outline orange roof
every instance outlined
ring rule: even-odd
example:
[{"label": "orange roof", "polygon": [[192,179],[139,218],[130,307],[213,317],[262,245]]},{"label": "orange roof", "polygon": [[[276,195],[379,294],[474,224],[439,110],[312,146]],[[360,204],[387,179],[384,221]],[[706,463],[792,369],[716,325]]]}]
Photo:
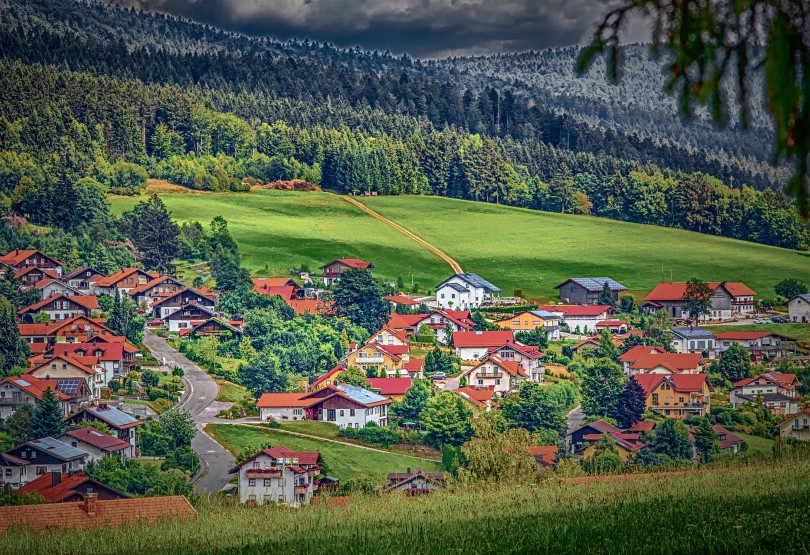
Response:
[{"label": "orange roof", "polygon": [[666,353],[666,350],[662,347],[652,346],[638,345],[631,348],[618,358],[622,362],[636,362],[642,355],[660,353],[658,354]]},{"label": "orange roof", "polygon": [[307,313],[326,316],[333,314],[334,305],[334,301],[322,300],[300,299],[296,299],[294,300],[287,300],[287,302],[293,309],[297,313],[302,315]]},{"label": "orange roof", "polygon": [[740,380],[733,383],[734,387],[741,387],[747,385],[760,378],[763,378],[783,388],[791,388],[799,383],[796,375],[791,373],[767,372],[769,373],[760,374],[754,377]]},{"label": "orange roof", "polygon": [[38,399],[42,399],[45,392],[49,387],[61,400],[66,400],[72,398],[57,389],[57,380],[48,380],[26,375],[27,376],[13,376],[0,379],[0,384],[5,383],[10,383],[23,390]]},{"label": "orange roof", "polygon": [[694,369],[698,369],[703,358],[700,353],[649,353],[640,355],[630,366],[631,369],[640,370],[651,370],[659,366],[662,366],[674,372],[682,372],[686,370]]},{"label": "orange roof", "polygon": [[409,372],[419,372],[423,371],[424,366],[422,358],[414,357],[409,357],[408,361],[402,364],[403,369]]},{"label": "orange roof", "polygon": [[254,290],[257,287],[280,287],[287,286],[298,287],[297,283],[293,282],[295,281],[290,278],[278,277],[269,277],[265,278],[252,278],[252,282],[254,286]]},{"label": "orange roof", "polygon": [[261,286],[254,286],[253,290],[259,293],[270,296],[277,295],[286,300],[295,300],[295,288],[287,285],[283,286],[269,286],[263,285]]},{"label": "orange roof", "polygon": [[386,331],[403,342],[407,344],[409,341],[406,333],[400,330],[396,330],[388,325],[384,325],[379,331],[372,335],[372,338],[383,332]]},{"label": "orange roof", "polygon": [[303,397],[308,394],[304,392],[296,393],[263,393],[256,404],[256,408],[276,408],[299,407],[307,407],[321,400],[322,399],[304,399]]},{"label": "orange roof", "polygon": [[490,354],[481,362],[469,370],[466,374],[470,374],[480,367],[488,362],[490,362],[501,368],[512,376],[519,377],[527,377],[524,371],[517,361],[511,360],[505,360],[495,355]]},{"label": "orange roof", "polygon": [[144,271],[138,268],[126,268],[109,276],[100,279],[94,282],[97,287],[108,287],[116,285],[118,282],[134,273],[140,272],[148,276],[153,279],[158,276]]},{"label": "orange roof", "polygon": [[494,386],[482,387],[478,387],[466,386],[453,391],[457,394],[474,405],[483,408],[487,407],[487,401],[490,401],[490,406],[496,409],[499,405],[494,401],[492,401],[494,390]]},{"label": "orange roof", "polygon": [[512,331],[466,331],[454,332],[452,338],[454,346],[458,348],[487,347],[500,346],[514,341],[514,337]]},{"label": "orange roof", "polygon": [[[677,301],[682,299],[686,291],[687,286],[687,282],[664,282],[657,285],[644,299],[648,301]],[[714,291],[721,286],[726,289],[732,297],[751,296],[758,294],[741,282],[710,282],[706,284]]]},{"label": "orange roof", "polygon": [[615,312],[614,308],[608,305],[543,305],[545,306],[540,306],[535,310],[542,310],[554,313],[561,313],[565,316],[571,317],[594,316],[598,316],[606,312]]},{"label": "orange roof", "polygon": [[61,266],[63,266],[63,264],[57,260],[35,249],[15,249],[0,257],[0,262],[13,266],[23,262],[28,258],[35,255],[40,255],[49,259]]},{"label": "orange roof", "polygon": [[404,395],[410,388],[412,384],[411,378],[405,377],[395,378],[367,378],[372,389],[379,390],[380,395]]},{"label": "orange roof", "polygon": [[661,374],[639,374],[632,377],[645,391],[645,396],[649,396],[654,388],[663,380],[667,380],[675,391],[690,392],[701,392],[706,382],[706,374],[675,374],[671,375]]},{"label": "orange roof", "polygon": [[558,446],[530,446],[528,447],[524,447],[524,451],[528,454],[536,458],[540,458],[545,465],[553,465],[558,453]]},{"label": "orange roof", "polygon": [[98,360],[97,357],[77,357],[66,354],[59,354],[28,370],[27,373],[32,373],[37,370],[53,363],[54,361],[59,360],[72,365],[85,373],[95,376],[98,372],[85,364],[92,359]]},{"label": "orange roof", "polygon": [[395,329],[410,328],[415,326],[424,319],[428,317],[428,314],[402,314],[392,313],[388,325]]},{"label": "orange roof", "polygon": [[0,507],[0,532],[15,527],[23,528],[27,527],[37,531],[46,531],[52,528],[76,530],[106,526],[114,528],[127,523],[154,523],[164,518],[192,519],[196,517],[196,511],[183,496],[164,496],[109,500],[95,500],[95,513],[90,515],[85,508],[86,500],[79,502]]},{"label": "orange roof", "polygon": [[170,276],[159,276],[144,284],[136,287],[134,289],[130,290],[128,294],[131,296],[135,296],[140,293],[144,292],[153,287],[159,285],[163,282],[167,280],[171,281],[180,286],[183,287],[183,284],[178,280]]},{"label": "orange roof", "polygon": [[354,258],[342,258],[333,261],[321,267],[321,268],[325,268],[332,264],[338,262],[344,265],[348,266],[352,268],[362,269],[373,268],[374,266],[369,262],[364,261],[360,259]]},{"label": "orange roof", "polygon": [[19,310],[16,314],[23,314],[30,311],[38,310],[52,301],[64,299],[65,300],[69,300],[78,304],[89,310],[94,310],[99,309],[96,296],[85,295],[67,296],[61,293],[44,299],[38,302]]},{"label": "orange roof", "polygon": [[420,303],[408,297],[401,295],[390,295],[385,297],[388,300],[393,303],[398,304],[410,306],[418,306]]},{"label": "orange roof", "polygon": [[[89,481],[109,489],[114,489],[91,478],[84,472],[77,472],[73,474],[64,474],[60,476],[60,482],[54,486],[54,472],[48,472],[18,489],[18,493],[38,493],[44,497],[47,502],[54,503],[58,503],[74,494],[77,487]],[[123,493],[118,492],[122,498],[128,498],[129,496]]]},{"label": "orange roof", "polygon": [[[14,277],[19,278],[23,276],[36,270],[41,271],[43,275],[55,280],[59,278],[59,274],[54,270],[42,268],[34,266],[29,266],[17,270]],[[43,279],[36,283],[39,283],[45,279]]]}]

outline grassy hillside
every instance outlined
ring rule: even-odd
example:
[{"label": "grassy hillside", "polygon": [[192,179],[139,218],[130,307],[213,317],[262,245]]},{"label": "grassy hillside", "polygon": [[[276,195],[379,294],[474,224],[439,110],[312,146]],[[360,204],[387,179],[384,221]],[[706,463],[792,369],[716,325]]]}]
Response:
[{"label": "grassy hillside", "polygon": [[[591,217],[564,215],[443,198],[394,196],[360,198],[366,205],[402,225],[456,259],[466,271],[476,272],[501,287],[506,295],[519,288],[530,298],[551,299],[558,297],[554,286],[571,276],[613,276],[641,296],[648,291],[663,277],[677,281],[696,276],[706,280],[739,280],[747,283],[764,296],[773,296],[773,284],[786,276],[810,282],[810,254],[668,228],[626,223]],[[411,277],[426,291],[451,273],[443,261],[401,234],[339,198],[327,193],[300,193],[280,191],[256,191],[247,195],[163,191],[162,197],[178,221],[194,219],[205,222],[220,214],[227,218],[235,238],[246,255],[243,263],[256,274],[284,275],[291,267],[309,266],[311,270],[339,256],[357,257],[372,261],[377,267],[376,274],[393,280],[399,275],[409,284]],[[116,212],[130,208],[138,199],[114,197],[111,204]]]},{"label": "grassy hillside", "polygon": [[294,450],[309,451],[320,451],[328,468],[328,472],[344,481],[353,478],[368,478],[378,485],[383,485],[386,481],[388,472],[403,472],[408,468],[421,468],[427,471],[441,471],[440,463],[418,459],[393,453],[383,453],[344,444],[295,436],[264,428],[240,426],[225,424],[211,424],[205,428],[215,439],[233,453],[238,455],[246,448],[262,447],[268,445],[284,445]]},{"label": "grassy hillside", "polygon": [[810,255],[747,242],[667,228],[628,223],[593,217],[564,215],[451,199],[428,197],[366,197],[359,200],[379,213],[394,220],[444,251],[459,262],[465,270],[478,273],[502,288],[508,294],[521,287],[526,295],[551,298],[558,296],[555,286],[569,277],[584,276],[610,276],[622,282],[634,292],[645,293],[661,280],[662,270],[666,280],[685,281],[695,275],[707,281],[743,281],[765,296],[774,296],[773,285],[782,278],[793,277],[806,282],[810,281]]},{"label": "grassy hillside", "polygon": [[[228,219],[231,232],[244,253],[243,264],[256,275],[287,275],[290,269],[308,266],[311,271],[317,271],[320,266],[340,257],[357,257],[375,263],[377,275],[391,279],[401,276],[409,284],[412,278],[424,288],[433,287],[449,272],[449,267],[437,257],[400,233],[332,194],[279,191],[255,191],[249,194],[179,192],[162,188],[161,196],[177,222],[196,220],[206,225],[218,214]],[[135,197],[111,197],[112,211],[119,213],[132,207],[140,199]]]},{"label": "grassy hillside", "polygon": [[807,515],[810,510],[810,465],[806,462],[794,465],[675,476],[649,476],[619,480],[595,479],[589,483],[552,480],[540,485],[504,486],[477,485],[469,490],[412,498],[398,495],[352,499],[346,507],[329,502],[296,510],[201,506],[195,522],[166,522],[159,526],[138,525],[99,535],[98,531],[52,533],[45,536],[13,531],[1,539],[7,553],[94,553],[310,553],[385,554],[480,553],[675,553],[686,554],[753,553],[805,553],[807,549]]}]

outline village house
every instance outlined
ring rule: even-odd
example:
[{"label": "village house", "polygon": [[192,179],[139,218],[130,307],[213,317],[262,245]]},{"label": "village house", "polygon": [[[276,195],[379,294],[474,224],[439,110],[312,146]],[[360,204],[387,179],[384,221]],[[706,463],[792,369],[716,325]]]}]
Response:
[{"label": "village house", "polygon": [[67,431],[56,439],[88,453],[88,461],[96,461],[106,457],[118,457],[125,460],[133,452],[132,445],[128,442],[117,438],[92,427],[86,427]]},{"label": "village house", "polygon": [[790,322],[806,323],[810,323],[810,293],[801,294],[791,299],[788,303],[788,314]]},{"label": "village house", "polygon": [[393,309],[395,310],[400,307],[412,310],[420,308],[421,303],[407,296],[401,295],[389,295],[384,298],[391,303]]},{"label": "village house", "polygon": [[178,332],[189,329],[216,316],[216,313],[212,307],[205,306],[195,303],[189,303],[178,310],[172,312],[167,316],[163,318],[167,325],[168,332]]},{"label": "village house", "polygon": [[21,494],[28,493],[38,493],[49,503],[61,503],[78,502],[93,494],[97,496],[99,500],[122,499],[131,498],[127,494],[116,490],[88,476],[85,472],[81,471],[64,474],[58,471],[54,471],[43,475],[23,486],[17,492]]},{"label": "village house", "polygon": [[606,437],[611,440],[615,447],[621,460],[627,462],[631,460],[633,455],[647,445],[640,440],[640,434],[624,432],[613,432],[604,434],[587,434],[582,437],[586,443],[585,447],[577,454],[581,456],[583,461],[589,459],[596,453],[596,445],[602,437]]},{"label": "village house", "polygon": [[627,333],[629,326],[628,322],[616,319],[611,319],[598,322],[597,321],[595,333],[599,334],[606,329],[613,334],[622,334]]},{"label": "village house", "polygon": [[[626,375],[630,375],[630,366],[644,356],[651,354],[663,354],[667,353],[665,348],[656,346],[636,345],[628,350],[623,354],[619,356],[619,360],[623,365],[623,370]],[[594,346],[598,347],[598,341]]]},{"label": "village house", "polygon": [[779,425],[780,437],[803,441],[810,441],[810,406],[797,413],[789,415]]},{"label": "village house", "polygon": [[296,452],[282,445],[262,450],[245,461],[230,469],[229,474],[238,474],[239,502],[254,505],[287,505],[296,508],[310,504],[314,491],[314,477],[320,473],[320,452]]},{"label": "village house", "polygon": [[796,396],[796,389],[800,384],[797,376],[793,374],[774,372],[770,372],[734,382],[734,387],[730,392],[729,400],[732,407],[736,408],[747,403],[756,404],[758,397],[762,400],[763,404],[768,407],[772,414],[782,416],[798,412],[799,406]]},{"label": "village house", "polygon": [[31,268],[36,268],[42,270],[51,270],[55,273],[57,278],[61,277],[64,265],[60,262],[38,250],[32,249],[16,249],[0,257],[0,263],[12,268],[16,271],[25,270]]},{"label": "village house", "polygon": [[90,317],[92,313],[99,310],[97,301],[97,297],[80,295],[68,296],[62,294],[58,294],[45,298],[38,302],[21,309],[17,313],[18,321],[26,323],[34,323],[36,315],[40,313],[44,313],[48,314],[50,321],[60,321],[69,320],[78,316]]},{"label": "village house", "polygon": [[93,319],[82,316],[77,316],[69,320],[53,322],[48,324],[18,324],[18,329],[21,337],[26,341],[33,352],[43,352],[35,346],[41,344],[51,346],[61,343],[74,343],[87,342],[94,339],[112,341],[118,336],[111,330],[103,325],[104,320]]},{"label": "village house", "polygon": [[614,306],[618,304],[619,293],[628,289],[625,286],[610,278],[606,277],[598,277],[594,278],[572,278],[554,287],[560,290],[560,298],[563,303],[575,305],[595,305],[599,304],[599,298],[603,290],[605,283],[607,283],[613,300]]},{"label": "village house", "polygon": [[545,355],[535,346],[528,346],[518,342],[513,341],[500,346],[500,347],[488,349],[488,354],[493,354],[505,361],[512,361],[516,362],[530,380],[538,383],[542,383],[545,371],[544,367],[540,365],[540,361]]},{"label": "village house", "polygon": [[46,280],[57,280],[60,276],[56,270],[47,269],[31,266],[15,271],[15,277],[19,282],[21,290],[25,291],[36,287],[40,284],[45,284]]},{"label": "village house", "polygon": [[[708,313],[700,316],[699,321],[722,320],[729,320],[735,317],[743,317],[755,311],[756,304],[753,297],[758,294],[741,282],[711,282],[707,284],[713,293],[710,298],[711,306]],[[688,320],[692,318],[684,308],[683,298],[687,289],[687,282],[667,282],[658,284],[651,293],[646,296],[644,308],[646,312],[651,313],[662,309],[673,319]]]},{"label": "village house", "polygon": [[133,302],[139,306],[145,305],[151,309],[155,302],[181,290],[187,289],[185,285],[176,278],[168,276],[159,276],[143,284],[138,286],[128,291],[128,295]]},{"label": "village house", "polygon": [[[25,375],[45,380],[55,380],[59,382],[70,382],[74,391],[78,391],[80,387],[79,381],[84,381],[85,387],[88,393],[87,401],[92,401],[101,397],[101,388],[106,386],[104,369],[98,365],[97,357],[82,357],[66,354],[56,355],[46,354],[38,355],[32,367],[28,369]],[[64,386],[58,386],[59,390],[64,390]]]},{"label": "village house", "polygon": [[46,380],[28,376],[8,376],[0,379],[0,419],[4,420],[13,414],[19,405],[26,403],[37,405],[43,398],[45,391],[49,388],[57,395],[63,415],[66,416],[78,407],[80,397],[85,399],[88,395],[84,380],[79,380],[72,395],[59,390],[59,385],[70,391],[74,385],[68,380]]},{"label": "village house", "polygon": [[538,310],[547,311],[560,317],[562,321],[567,327],[569,332],[574,333],[580,333],[584,335],[588,335],[596,331],[598,323],[609,319],[611,314],[617,313],[615,309],[608,305],[548,305],[539,307]]},{"label": "village house", "polygon": [[129,451],[124,453],[125,458],[132,458],[136,456],[137,452],[137,436],[135,428],[143,423],[143,422],[105,403],[86,407],[65,419],[67,425],[77,425],[86,420],[100,422],[104,424],[113,431],[115,436],[119,439],[128,442],[131,447]]},{"label": "village house", "polygon": [[350,269],[361,269],[371,272],[375,266],[369,262],[354,258],[341,258],[321,266],[322,272],[321,276],[325,286],[329,286],[339,281],[343,273]]},{"label": "village house", "polygon": [[408,339],[406,334],[393,329],[387,325],[382,327],[379,331],[369,337],[366,343],[374,343],[387,346],[408,346],[410,342]]},{"label": "village house", "polygon": [[308,391],[314,391],[330,385],[337,385],[339,382],[339,378],[341,373],[346,370],[345,366],[338,364],[330,370],[313,381],[308,387]]},{"label": "village house", "polygon": [[410,388],[413,382],[412,378],[406,377],[388,377],[386,378],[368,378],[371,391],[393,401],[400,402],[404,399],[405,394]]},{"label": "village house", "polygon": [[549,340],[556,341],[560,339],[560,324],[562,319],[560,315],[544,310],[532,310],[515,314],[508,318],[494,322],[499,328],[512,330],[514,334],[530,331],[540,328],[544,330]]},{"label": "village house", "polygon": [[474,273],[460,273],[452,276],[436,286],[436,294],[438,306],[444,309],[469,310],[475,308],[479,308],[500,296],[500,289]]},{"label": "village house", "polygon": [[596,435],[600,437],[604,434],[616,434],[621,433],[621,430],[615,426],[603,420],[596,420],[596,421],[585,424],[574,430],[568,433],[566,437],[568,450],[570,454],[578,453],[592,442],[589,440],[585,440],[586,436],[591,436]]},{"label": "village house", "polygon": [[405,473],[389,473],[387,476],[387,483],[383,489],[383,493],[404,493],[412,495],[428,493],[439,489],[443,489],[446,485],[446,475],[442,472],[426,472],[420,469],[412,472],[409,467]]},{"label": "village house", "polygon": [[242,337],[242,328],[243,322],[231,320],[227,321],[219,317],[215,316],[203,321],[192,321],[190,328],[180,329],[178,333],[182,337],[194,338],[210,336],[215,336],[220,337],[224,340],[233,338],[238,339]]},{"label": "village house", "polygon": [[770,359],[777,359],[795,353],[797,339],[770,332],[727,331],[716,335],[716,346],[717,356],[719,359],[732,344],[742,345],[750,354],[753,361],[760,361]]},{"label": "village house", "polygon": [[107,277],[101,277],[93,282],[92,287],[92,293],[96,295],[106,294],[105,295],[115,296],[118,292],[127,293],[136,288],[146,284],[158,277],[156,274],[149,273],[138,268],[126,268]]},{"label": "village house", "polygon": [[535,459],[537,470],[552,468],[556,465],[556,461],[558,453],[558,446],[554,445],[555,446],[534,446],[524,447],[523,451]]},{"label": "village house", "polygon": [[469,386],[459,388],[453,391],[468,403],[474,415],[477,415],[483,412],[489,412],[490,410],[499,408],[499,404],[494,399],[495,385],[485,387]]},{"label": "village house", "polygon": [[63,474],[84,469],[88,457],[87,453],[51,437],[46,437],[31,441],[0,454],[0,485],[14,489],[18,489],[37,478],[50,472],[59,472]]},{"label": "village house", "polygon": [[363,388],[346,384],[339,384],[322,387],[309,393],[264,393],[257,402],[261,421],[273,419],[280,420],[293,419],[322,421],[332,423],[341,428],[362,428],[372,422],[379,426],[385,426],[388,422],[388,407],[393,401]]},{"label": "village house", "polygon": [[637,359],[627,365],[627,376],[634,376],[640,374],[698,374],[703,372],[705,368],[705,361],[700,353],[648,353],[639,355]]},{"label": "village house", "polygon": [[[728,430],[721,425],[716,424],[712,426],[718,441],[718,447],[721,452],[735,454],[739,453],[743,448],[746,442],[741,438]],[[695,435],[698,429],[694,427],[688,427],[689,440],[693,443],[693,459],[698,460],[698,454],[695,445]]]},{"label": "village house", "polygon": [[466,310],[439,309],[434,311],[429,314],[417,315],[396,315],[399,319],[412,324],[405,330],[414,335],[418,335],[420,328],[425,325],[432,329],[436,338],[440,343],[447,344],[448,340],[446,333],[449,325],[453,332],[473,330],[475,326],[470,312]]},{"label": "village house", "polygon": [[81,294],[89,294],[92,292],[93,284],[96,280],[107,277],[104,273],[87,266],[82,266],[63,276],[62,281],[81,292]]},{"label": "village house", "polygon": [[215,299],[211,296],[191,288],[183,288],[170,293],[153,302],[151,307],[152,313],[155,318],[166,320],[173,314],[190,305],[196,305],[204,308],[212,314],[215,304]]},{"label": "village house", "polygon": [[366,372],[371,369],[375,369],[379,372],[383,372],[386,377],[404,377],[419,378],[423,376],[423,359],[409,356],[409,345],[385,345],[375,342],[371,342],[354,349],[347,354],[342,362],[345,367],[357,367]]},{"label": "village house", "polygon": [[41,533],[56,530],[96,530],[104,528],[114,529],[127,524],[148,525],[196,518],[196,511],[183,496],[166,496],[100,500],[96,493],[87,493],[80,502],[0,507],[0,533],[12,529],[29,529]]},{"label": "village house", "polygon": [[705,374],[638,374],[632,377],[641,386],[645,393],[645,409],[656,411],[668,418],[684,419],[690,416],[705,416],[709,413],[710,401],[710,391]]},{"label": "village house", "polygon": [[465,361],[479,360],[486,356],[490,348],[498,348],[508,343],[514,342],[514,338],[512,332],[507,330],[499,331],[461,331],[453,333],[452,340],[458,357]]},{"label": "village house", "polygon": [[265,278],[252,278],[253,290],[261,294],[271,296],[278,295],[287,300],[300,299],[304,297],[304,289],[291,278],[275,277],[269,277]]},{"label": "village house", "polygon": [[81,343],[62,343],[54,345],[52,354],[56,356],[65,355],[79,357],[95,357],[98,365],[102,367],[104,372],[104,381],[107,385],[112,379],[127,375],[135,360],[134,356],[127,356],[124,342],[108,343],[96,340],[91,342]]},{"label": "village house", "polygon": [[502,396],[509,391],[517,389],[521,383],[527,381],[529,377],[515,360],[504,360],[492,353],[479,363],[465,371],[463,375],[467,378],[467,383],[477,387],[493,387],[496,394]]},{"label": "village house", "polygon": [[689,326],[690,327],[674,327],[670,329],[673,336],[672,345],[675,352],[680,353],[700,353],[706,358],[716,358],[716,353],[715,336],[709,332],[702,328]]},{"label": "village house", "polygon": [[85,293],[80,290],[69,285],[59,280],[51,278],[45,278],[34,284],[34,288],[40,291],[42,299],[46,299],[58,295],[62,295],[68,297],[85,295]]}]

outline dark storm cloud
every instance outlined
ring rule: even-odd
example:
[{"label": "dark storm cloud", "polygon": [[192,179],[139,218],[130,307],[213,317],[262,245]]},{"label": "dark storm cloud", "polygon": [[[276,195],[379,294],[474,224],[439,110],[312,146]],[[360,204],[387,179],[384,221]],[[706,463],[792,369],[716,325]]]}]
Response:
[{"label": "dark storm cloud", "polygon": [[417,57],[432,57],[459,54],[482,54],[496,52],[518,51],[576,44],[589,34],[595,22],[607,8],[601,0],[126,0],[118,3],[181,16],[248,34],[273,36],[283,39],[297,37],[332,42],[343,47],[358,45],[368,49],[390,50],[395,53],[406,52]]}]

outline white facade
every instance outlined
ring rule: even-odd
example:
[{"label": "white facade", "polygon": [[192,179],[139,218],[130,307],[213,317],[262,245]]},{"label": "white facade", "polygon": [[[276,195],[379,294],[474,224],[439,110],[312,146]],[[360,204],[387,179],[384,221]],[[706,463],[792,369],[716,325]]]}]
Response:
[{"label": "white facade", "polygon": [[469,310],[473,308],[478,308],[493,298],[493,294],[500,293],[498,289],[475,274],[456,274],[437,286],[436,293],[437,304],[440,308],[458,310]]},{"label": "white facade", "polygon": [[314,484],[314,477],[319,470],[307,470],[298,466],[298,459],[285,460],[284,464],[280,464],[268,455],[261,453],[255,459],[244,464],[239,468],[238,477],[238,490],[241,503],[254,503],[258,505],[286,504],[294,507],[298,507],[309,504],[313,494]]},{"label": "white facade", "polygon": [[263,407],[259,409],[259,416],[261,421],[266,421],[273,419],[280,421],[287,420],[295,421],[296,420],[305,420],[306,409],[299,407]]},{"label": "white facade", "polygon": [[334,424],[341,428],[363,428],[371,422],[379,426],[387,426],[387,404],[377,406],[365,408],[360,407],[354,408],[322,408],[319,415],[319,420]]},{"label": "white facade", "polygon": [[41,288],[42,295],[43,299],[46,298],[61,294],[69,297],[82,294],[74,288],[59,281],[54,280]]},{"label": "white facade", "polygon": [[597,323],[606,319],[607,313],[604,313],[598,317],[584,316],[568,316],[562,315],[562,321],[567,324],[569,330],[573,333],[575,329],[579,328],[580,332],[584,335],[589,335],[596,332],[596,325]]},{"label": "white facade", "polygon": [[97,461],[103,458],[113,456],[133,456],[135,454],[127,451],[134,450],[134,448],[130,448],[130,450],[123,450],[112,454],[97,447],[67,434],[64,434],[56,439],[64,443],[86,452],[88,455],[87,462],[93,461]]},{"label": "white facade", "polygon": [[810,323],[810,294],[804,294],[793,298],[788,302],[788,309],[789,319],[791,322]]},{"label": "white facade", "polygon": [[672,344],[675,353],[707,353],[707,358],[715,358],[716,341],[713,335],[707,333],[695,333],[691,330],[684,331],[682,336],[678,328],[672,328],[673,337]]}]

